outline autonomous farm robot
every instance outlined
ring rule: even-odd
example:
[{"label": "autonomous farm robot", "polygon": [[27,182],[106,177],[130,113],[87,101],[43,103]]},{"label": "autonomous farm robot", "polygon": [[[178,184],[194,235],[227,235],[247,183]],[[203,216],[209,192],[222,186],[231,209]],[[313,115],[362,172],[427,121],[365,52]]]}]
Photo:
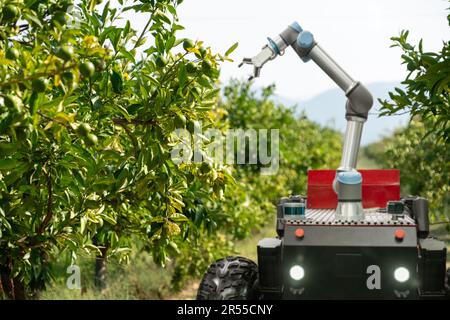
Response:
[{"label": "autonomous farm robot", "polygon": [[264,64],[282,54],[289,45],[304,62],[312,60],[343,90],[347,98],[345,115],[347,123],[340,167],[336,170],[309,170],[308,175],[308,187],[307,196],[292,196],[281,199],[277,206],[276,238],[263,238],[257,245],[258,265],[244,257],[230,257],[216,261],[209,267],[202,280],[196,297],[201,300],[260,299],[445,299],[449,297],[448,271],[446,273],[446,245],[442,242],[429,236],[428,203],[426,199],[419,197],[400,198],[399,170],[356,170],[357,158],[364,123],[373,104],[373,98],[365,86],[348,75],[316,42],[311,32],[303,30],[295,21],[273,39],[268,38],[268,43],[259,54],[251,58],[245,58],[241,64],[250,64],[254,66],[253,77],[258,77]]}]

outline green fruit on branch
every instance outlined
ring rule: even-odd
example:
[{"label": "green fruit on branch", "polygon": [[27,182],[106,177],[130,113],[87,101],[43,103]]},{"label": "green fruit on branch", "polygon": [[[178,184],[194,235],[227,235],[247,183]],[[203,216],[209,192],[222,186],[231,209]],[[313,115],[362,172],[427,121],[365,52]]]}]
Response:
[{"label": "green fruit on branch", "polygon": [[188,73],[192,73],[191,74],[196,72],[197,71],[197,67],[196,66],[193,62],[188,62],[190,63],[186,64],[186,70]]},{"label": "green fruit on branch", "polygon": [[410,71],[414,71],[416,68],[417,67],[415,63],[413,62],[408,62],[407,65],[407,70]]},{"label": "green fruit on branch", "polygon": [[20,55],[19,51],[15,48],[8,48],[5,54],[5,57],[8,59],[12,60],[16,60],[18,59]]},{"label": "green fruit on branch", "polygon": [[200,165],[200,170],[202,174],[206,174],[210,172],[212,168],[212,167],[211,163],[207,162],[202,162],[201,167]]},{"label": "green fruit on branch", "polygon": [[19,98],[13,95],[8,95],[3,98],[4,102],[4,104],[10,111],[15,112],[20,112],[20,102]]},{"label": "green fruit on branch", "polygon": [[176,114],[174,121],[176,128],[184,128],[186,124],[186,117],[182,114]]},{"label": "green fruit on branch", "polygon": [[32,90],[38,93],[45,92],[48,86],[48,80],[44,78],[37,78],[39,79],[34,79],[32,82]]},{"label": "green fruit on branch", "polygon": [[74,50],[72,46],[67,45],[63,45],[58,49],[56,53],[57,57],[58,57],[66,61],[71,60],[74,54]]},{"label": "green fruit on branch", "polygon": [[74,81],[74,77],[75,78],[73,73],[69,71],[62,73],[61,76],[62,80],[66,83],[70,83]]},{"label": "green fruit on branch", "polygon": [[106,64],[105,60],[101,59],[102,60],[98,60],[94,61],[94,65],[95,65],[97,71],[101,71],[105,70],[106,66]]},{"label": "green fruit on branch", "polygon": [[204,60],[202,63],[202,70],[205,71],[210,71],[212,68],[212,63],[210,61]]},{"label": "green fruit on branch", "polygon": [[84,76],[89,78],[93,76],[95,73],[95,67],[93,63],[89,61],[86,61],[79,66],[80,73]]},{"label": "green fruit on branch", "polygon": [[204,58],[206,55],[206,50],[205,48],[201,48],[199,49],[200,55],[196,55],[199,56],[200,58]]},{"label": "green fruit on branch", "polygon": [[195,47],[194,42],[192,40],[188,39],[187,39],[183,41],[183,47],[186,51],[191,48]]},{"label": "green fruit on branch", "polygon": [[167,61],[164,56],[157,56],[155,60],[156,65],[161,68],[163,68],[167,63]]},{"label": "green fruit on branch", "polygon": [[66,25],[67,21],[67,17],[65,12],[61,11],[58,11],[54,13],[53,20],[54,21],[58,23],[62,26]]},{"label": "green fruit on branch", "polygon": [[98,143],[98,139],[96,135],[92,133],[88,133],[90,134],[87,134],[86,138],[86,142],[90,145],[96,145]]},{"label": "green fruit on branch", "polygon": [[61,1],[57,4],[57,8],[61,10],[62,11],[66,12],[69,7],[74,5],[72,0],[63,0],[65,1]]},{"label": "green fruit on branch", "polygon": [[2,21],[7,22],[13,22],[19,18],[20,14],[20,12],[16,5],[9,4],[11,5],[6,5],[2,10]]},{"label": "green fruit on branch", "polygon": [[91,131],[91,127],[86,123],[81,123],[77,128],[77,133],[81,135],[82,136],[87,136],[89,135]]}]

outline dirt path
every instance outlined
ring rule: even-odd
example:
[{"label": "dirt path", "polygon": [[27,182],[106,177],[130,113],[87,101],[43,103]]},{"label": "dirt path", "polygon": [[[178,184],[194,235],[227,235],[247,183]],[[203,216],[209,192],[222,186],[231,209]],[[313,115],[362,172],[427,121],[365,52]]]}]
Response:
[{"label": "dirt path", "polygon": [[172,294],[165,298],[165,299],[170,300],[194,300],[196,297],[197,291],[200,281],[200,279],[195,279],[197,280],[192,280],[188,282],[185,286],[180,292]]}]

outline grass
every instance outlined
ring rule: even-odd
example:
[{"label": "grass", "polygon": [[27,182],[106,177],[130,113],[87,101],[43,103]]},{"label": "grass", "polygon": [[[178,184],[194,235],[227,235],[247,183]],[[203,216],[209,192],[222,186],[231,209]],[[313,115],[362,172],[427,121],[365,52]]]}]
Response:
[{"label": "grass", "polygon": [[143,253],[138,255],[133,256],[129,265],[123,266],[111,260],[108,264],[108,285],[107,289],[101,291],[95,288],[93,283],[94,271],[94,261],[91,259],[80,259],[81,283],[81,289],[68,289],[65,282],[69,274],[66,278],[63,272],[59,272],[60,276],[55,281],[52,286],[41,294],[40,299],[61,300],[70,299],[85,300],[102,299],[111,300],[122,299],[126,300],[145,299],[162,299],[170,293],[170,281],[172,272],[172,268],[169,266],[165,269],[158,266],[153,262],[151,257],[148,253]]},{"label": "grass", "polygon": [[[80,259],[79,265],[81,273],[81,289],[68,289],[66,285],[66,280],[69,275],[65,276],[65,267],[68,266],[68,259],[62,258],[61,264],[57,266],[56,273],[60,275],[49,288],[40,294],[40,299],[49,300],[95,300],[99,299],[104,300],[111,300],[122,299],[126,300],[159,299],[195,299],[196,293],[200,279],[195,279],[188,281],[183,289],[179,292],[172,292],[170,281],[173,273],[173,269],[170,265],[165,268],[161,268],[153,262],[151,257],[148,253],[142,252],[131,257],[129,265],[125,266],[118,264],[111,260],[108,264],[108,288],[102,291],[96,289],[93,283],[94,271],[94,261],[91,259]],[[275,228],[273,224],[270,224],[264,228],[245,240],[236,242],[236,255],[244,256],[256,261],[256,248],[258,240],[267,237],[275,235]]]}]

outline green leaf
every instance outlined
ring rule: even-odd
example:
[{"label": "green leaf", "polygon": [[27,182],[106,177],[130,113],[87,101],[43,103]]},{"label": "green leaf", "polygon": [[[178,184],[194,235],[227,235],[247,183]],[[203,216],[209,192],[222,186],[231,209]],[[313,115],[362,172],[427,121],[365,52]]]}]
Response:
[{"label": "green leaf", "polygon": [[16,143],[12,143],[0,142],[0,156],[2,156],[3,157],[12,155],[17,152],[17,145]]},{"label": "green leaf", "polygon": [[24,16],[24,18],[32,22],[38,26],[39,28],[43,28],[43,26],[41,22],[38,17],[35,17],[37,16],[30,14],[26,13],[22,16]]},{"label": "green leaf", "polygon": [[166,53],[167,52],[169,52],[172,47],[173,47],[176,40],[176,37],[172,35],[167,39],[165,46]]},{"label": "green leaf", "polygon": [[128,19],[124,28],[124,34],[127,35],[130,31],[130,22]]},{"label": "green leaf", "polygon": [[110,39],[113,46],[116,51],[117,51],[119,42],[121,39],[122,33],[122,29],[116,28],[111,32],[110,37]]},{"label": "green leaf", "polygon": [[123,88],[123,83],[122,76],[118,73],[119,72],[113,71],[111,75],[111,80],[113,91],[114,93],[118,94],[122,92]]},{"label": "green leaf", "polygon": [[114,104],[114,108],[115,108],[123,115],[126,120],[127,118],[127,121],[130,121],[131,119],[130,115],[127,110],[128,109],[126,109],[122,106],[120,104],[116,104],[115,106]]},{"label": "green leaf", "polygon": [[173,15],[176,16],[177,14],[176,10],[174,6],[170,4],[168,4],[167,7],[168,11]]},{"label": "green leaf", "polygon": [[171,24],[171,21],[169,17],[163,12],[158,10],[154,15],[153,18],[154,19],[158,21],[162,21],[167,24]]},{"label": "green leaf", "polygon": [[0,180],[0,191],[1,191],[7,192],[7,190],[8,192],[7,187],[4,181],[2,180]]},{"label": "green leaf", "polygon": [[237,42],[231,46],[225,53],[225,56],[229,56],[238,46],[238,42]]},{"label": "green leaf", "polygon": [[17,160],[13,159],[3,159],[1,160],[0,161],[0,170],[9,170],[13,169],[17,167],[19,163]]},{"label": "green leaf", "polygon": [[190,220],[184,215],[180,213],[175,213],[170,216],[170,220],[174,221],[175,222],[186,222]]},{"label": "green leaf", "polygon": [[80,223],[80,232],[83,234],[86,229],[87,219],[84,215],[82,218],[81,216]]},{"label": "green leaf", "polygon": [[110,3],[110,1],[108,1],[104,7],[101,18],[101,19],[104,23],[106,20],[106,18],[108,14]]},{"label": "green leaf", "polygon": [[117,223],[117,221],[112,217],[106,214],[101,214],[102,219],[108,222],[108,223],[112,225],[116,225]]},{"label": "green leaf", "polygon": [[127,59],[134,64],[135,62],[135,58],[130,52],[123,48],[120,51],[120,53],[123,57]]},{"label": "green leaf", "polygon": [[184,63],[180,63],[178,70],[178,80],[179,78],[180,87],[184,87],[186,83],[187,79],[187,74],[186,69]]}]

